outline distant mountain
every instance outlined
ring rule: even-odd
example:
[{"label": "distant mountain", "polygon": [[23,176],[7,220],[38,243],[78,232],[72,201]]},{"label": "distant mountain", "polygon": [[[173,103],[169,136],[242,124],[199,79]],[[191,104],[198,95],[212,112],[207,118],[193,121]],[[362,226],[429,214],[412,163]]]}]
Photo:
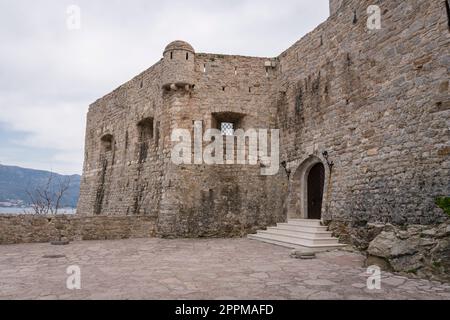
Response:
[{"label": "distant mountain", "polygon": [[30,200],[27,191],[33,192],[35,190],[44,186],[48,181],[50,176],[53,175],[53,185],[57,185],[58,181],[64,181],[64,179],[70,179],[70,183],[69,188],[62,200],[62,206],[67,207],[76,208],[79,195],[79,189],[81,176],[77,175],[66,176],[46,171],[28,169],[17,167],[0,165],[0,207],[5,207],[30,206]]}]

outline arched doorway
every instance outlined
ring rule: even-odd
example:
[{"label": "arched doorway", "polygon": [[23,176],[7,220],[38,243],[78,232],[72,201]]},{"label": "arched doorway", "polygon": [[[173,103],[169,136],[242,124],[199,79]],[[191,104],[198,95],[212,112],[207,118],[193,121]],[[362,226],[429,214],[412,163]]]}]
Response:
[{"label": "arched doorway", "polygon": [[309,172],[308,177],[307,185],[308,205],[308,219],[315,219],[320,220],[322,217],[322,207],[324,191],[325,175],[325,169],[323,163],[318,163],[313,166]]},{"label": "arched doorway", "polygon": [[300,163],[293,173],[290,178],[288,202],[288,219],[322,219],[322,211],[324,205],[327,201],[327,190],[329,175],[329,171],[324,164],[326,160],[314,155],[311,155],[302,161],[297,161]]}]

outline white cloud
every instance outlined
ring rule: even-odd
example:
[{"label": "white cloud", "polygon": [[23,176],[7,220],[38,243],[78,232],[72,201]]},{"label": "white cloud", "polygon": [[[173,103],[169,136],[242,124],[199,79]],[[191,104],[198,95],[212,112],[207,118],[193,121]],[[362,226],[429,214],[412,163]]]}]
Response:
[{"label": "white cloud", "polygon": [[[29,135],[18,135],[15,143],[18,148],[30,148],[30,152],[36,155],[25,160],[21,154],[0,155],[0,160],[42,169],[52,166],[55,171],[68,173],[81,172],[82,163],[86,112],[89,104],[158,61],[166,44],[178,38],[190,42],[198,52],[210,52],[262,56],[276,56],[328,17],[328,0],[287,0],[280,2],[264,0],[190,1],[173,0],[169,2],[138,0],[93,1],[81,0],[66,3],[56,0],[44,0],[33,2],[26,0],[7,1],[0,0],[0,19],[5,28],[0,28],[1,47],[0,58],[0,122],[5,123],[11,132],[25,132]],[[82,27],[81,31],[67,31],[66,26],[66,7],[71,4],[79,5],[81,9]],[[48,157],[34,151],[52,149]]]}]

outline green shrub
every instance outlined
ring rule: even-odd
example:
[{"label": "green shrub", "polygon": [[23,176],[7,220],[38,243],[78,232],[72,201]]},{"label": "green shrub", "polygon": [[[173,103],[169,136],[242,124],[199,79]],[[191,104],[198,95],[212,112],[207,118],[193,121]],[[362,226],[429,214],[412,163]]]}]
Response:
[{"label": "green shrub", "polygon": [[440,197],[436,199],[436,205],[442,209],[446,214],[450,216],[450,197]]}]

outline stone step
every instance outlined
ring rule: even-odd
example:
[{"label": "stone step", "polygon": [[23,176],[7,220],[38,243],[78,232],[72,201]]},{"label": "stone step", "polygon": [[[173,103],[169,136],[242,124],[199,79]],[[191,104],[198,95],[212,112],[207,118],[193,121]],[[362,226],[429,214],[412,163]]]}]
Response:
[{"label": "stone step", "polygon": [[252,240],[255,240],[276,245],[289,248],[296,249],[300,248],[305,249],[303,248],[318,250],[328,250],[337,249],[347,246],[343,244],[327,245],[312,245],[303,240],[294,238],[289,238],[272,235],[265,235],[257,234],[255,235],[249,235],[248,238]]},{"label": "stone step", "polygon": [[258,231],[257,235],[287,242],[291,242],[295,243],[300,242],[299,244],[306,246],[312,246],[321,245],[326,246],[339,244],[338,239],[329,237],[327,238],[314,238],[307,236],[301,234],[291,235],[280,233],[276,233],[268,231]]},{"label": "stone step", "polygon": [[294,231],[311,233],[318,232],[327,232],[328,228],[325,226],[305,226],[297,225],[286,223],[279,223],[278,225],[277,223],[277,228],[281,229]]},{"label": "stone step", "polygon": [[307,226],[314,226],[318,227],[322,226],[322,224],[321,220],[317,220],[301,219],[290,219],[288,222],[288,224],[294,225]]},{"label": "stone step", "polygon": [[332,232],[324,231],[313,231],[306,229],[308,231],[291,230],[288,228],[279,227],[275,228],[276,227],[274,227],[267,228],[267,231],[273,233],[291,236],[301,236],[310,239],[319,239],[323,238],[332,239]]},{"label": "stone step", "polygon": [[329,232],[327,227],[322,225],[320,220],[291,219],[286,223],[281,223],[277,224],[277,227],[270,227],[265,230],[258,231],[257,234],[249,235],[248,238],[251,239],[265,242],[292,248],[310,249],[315,251],[319,250],[321,251],[345,247],[347,245],[340,244],[338,239],[333,237],[331,232]]}]

